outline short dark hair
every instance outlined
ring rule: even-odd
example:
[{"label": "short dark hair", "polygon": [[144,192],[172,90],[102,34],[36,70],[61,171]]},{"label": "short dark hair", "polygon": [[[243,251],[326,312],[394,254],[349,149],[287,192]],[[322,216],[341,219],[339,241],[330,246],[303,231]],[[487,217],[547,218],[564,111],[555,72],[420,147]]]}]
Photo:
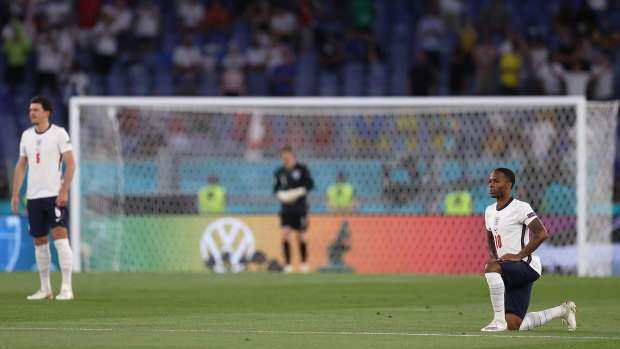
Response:
[{"label": "short dark hair", "polygon": [[219,181],[219,177],[216,175],[214,174],[210,174],[208,178],[208,182],[211,184],[217,184]]},{"label": "short dark hair", "polygon": [[37,95],[30,100],[30,104],[41,104],[42,107],[44,111],[48,111],[51,113],[53,109],[52,103],[46,98],[42,96],[38,95]]},{"label": "short dark hair", "polygon": [[494,171],[502,172],[509,180],[512,184],[513,189],[516,181],[515,175],[512,170],[511,170],[507,168],[496,168]]},{"label": "short dark hair", "polygon": [[338,171],[337,175],[337,179],[340,181],[346,181],[346,177],[347,175],[345,171],[343,170],[339,170],[341,171]]}]

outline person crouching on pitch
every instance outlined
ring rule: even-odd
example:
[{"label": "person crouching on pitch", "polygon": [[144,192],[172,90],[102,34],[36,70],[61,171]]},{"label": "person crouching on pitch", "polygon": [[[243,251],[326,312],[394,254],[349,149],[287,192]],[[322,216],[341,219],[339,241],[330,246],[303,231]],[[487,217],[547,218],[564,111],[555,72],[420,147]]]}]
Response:
[{"label": "person crouching on pitch", "polygon": [[307,193],[314,187],[314,182],[307,166],[297,163],[292,149],[290,145],[285,145],[281,148],[280,155],[282,160],[283,166],[278,169],[275,174],[275,183],[273,191],[275,195],[281,203],[281,209],[280,214],[283,250],[285,258],[284,272],[288,273],[292,272],[290,253],[290,243],[291,231],[295,230],[298,234],[301,258],[301,272],[308,272],[307,257],[307,238],[306,238],[308,203],[306,197]]},{"label": "person crouching on pitch", "polygon": [[[572,301],[568,301],[556,307],[536,312],[527,312],[529,305],[533,283],[538,280],[542,272],[542,264],[539,256],[534,253],[547,238],[548,234],[540,219],[528,203],[516,199],[510,194],[516,180],[514,173],[508,168],[497,168],[491,174],[489,180],[489,194],[497,202],[487,207],[485,214],[487,247],[492,260],[485,265],[485,276],[489,288],[494,317],[490,324],[480,330],[484,332],[493,332],[509,330],[529,330],[541,326],[554,319],[560,318],[567,323],[570,331],[577,330],[576,314],[576,304]],[[533,236],[530,240],[530,230]]]}]

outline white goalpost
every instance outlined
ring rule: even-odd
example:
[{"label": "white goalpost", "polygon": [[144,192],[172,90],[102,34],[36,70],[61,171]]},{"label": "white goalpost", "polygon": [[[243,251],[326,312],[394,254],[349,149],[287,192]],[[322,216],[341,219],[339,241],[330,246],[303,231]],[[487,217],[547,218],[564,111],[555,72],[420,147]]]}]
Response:
[{"label": "white goalpost", "polygon": [[[389,220],[393,217],[429,217],[439,226],[446,215],[444,197],[451,191],[467,191],[473,200],[472,217],[483,217],[484,207],[492,203],[485,191],[489,174],[495,167],[510,167],[517,175],[514,196],[531,203],[550,233],[550,239],[539,250],[546,272],[596,276],[611,275],[612,254],[611,247],[613,168],[618,102],[591,102],[580,96],[559,97],[313,98],[73,97],[70,102],[70,133],[78,166],[70,194],[70,232],[75,270],[141,271],[146,270],[193,270],[198,247],[191,245],[194,237],[182,237],[185,229],[204,230],[196,223],[195,194],[209,174],[216,173],[228,192],[228,215],[275,216],[278,204],[272,199],[270,181],[278,161],[278,148],[285,143],[292,144],[299,158],[310,165],[318,188],[310,195],[311,214],[329,215],[325,202],[325,190],[337,172],[345,170],[361,204],[355,214]],[[379,245],[389,238],[387,231],[370,243]],[[482,220],[478,229],[484,238],[484,226]],[[372,259],[371,251],[362,257]]]}]

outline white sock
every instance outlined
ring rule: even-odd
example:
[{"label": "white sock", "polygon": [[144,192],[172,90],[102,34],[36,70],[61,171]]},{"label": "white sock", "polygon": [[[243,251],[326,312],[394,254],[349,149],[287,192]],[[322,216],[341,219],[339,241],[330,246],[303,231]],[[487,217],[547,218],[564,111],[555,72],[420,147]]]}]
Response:
[{"label": "white sock", "polygon": [[51,291],[50,276],[50,272],[51,256],[49,247],[49,243],[42,245],[35,245],[35,258],[39,272],[40,276],[41,285],[41,289],[47,291]]},{"label": "white sock", "polygon": [[552,320],[563,316],[563,310],[561,306],[558,306],[553,308],[537,312],[533,312],[527,313],[523,320],[519,330],[524,331],[532,329],[536,327],[541,326]]},{"label": "white sock", "polygon": [[71,288],[72,279],[71,281],[72,273],[73,257],[72,250],[69,244],[69,239],[63,239],[55,240],[54,243],[58,253],[58,258],[61,271],[62,275],[62,287],[67,287]]},{"label": "white sock", "polygon": [[505,294],[505,286],[502,278],[500,274],[495,272],[490,273],[485,273],[490,292],[490,297],[494,312],[494,321],[503,323],[506,321],[505,316],[504,300]]}]

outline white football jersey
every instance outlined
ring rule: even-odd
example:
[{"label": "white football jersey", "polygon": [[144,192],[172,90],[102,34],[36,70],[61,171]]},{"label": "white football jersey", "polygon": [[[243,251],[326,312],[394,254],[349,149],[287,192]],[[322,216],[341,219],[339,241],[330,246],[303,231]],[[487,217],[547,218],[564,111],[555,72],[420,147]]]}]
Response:
[{"label": "white football jersey", "polygon": [[[529,242],[529,236],[530,232],[528,225],[531,221],[537,217],[536,214],[528,203],[511,198],[504,207],[498,208],[496,203],[487,207],[485,213],[485,219],[486,229],[492,232],[498,256],[499,258],[506,254],[518,254]],[[533,253],[531,255],[521,259],[528,264],[539,274],[541,274],[541,266],[540,257]]]},{"label": "white football jersey", "polygon": [[23,132],[20,143],[20,157],[27,157],[28,163],[27,199],[33,199],[57,196],[62,185],[62,153],[73,149],[68,134],[64,128],[51,124],[47,130],[41,133],[37,133],[34,127],[32,127]]}]

